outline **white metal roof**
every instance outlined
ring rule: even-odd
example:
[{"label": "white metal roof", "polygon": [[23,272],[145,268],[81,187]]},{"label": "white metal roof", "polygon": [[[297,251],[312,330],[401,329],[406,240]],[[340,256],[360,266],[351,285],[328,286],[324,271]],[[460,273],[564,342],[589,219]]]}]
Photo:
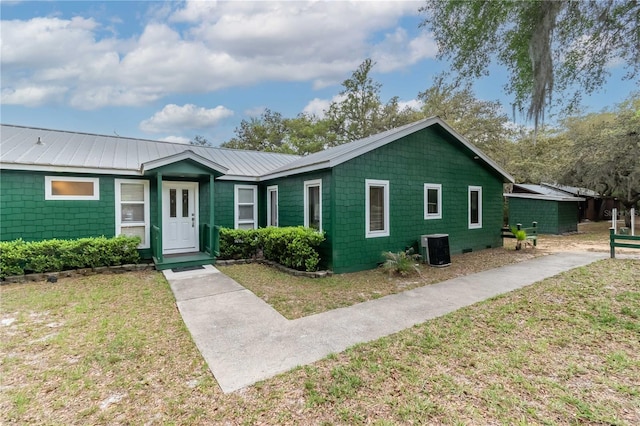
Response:
[{"label": "white metal roof", "polygon": [[568,194],[566,192],[560,191],[550,187],[541,185],[531,184],[514,184],[514,188],[518,187],[526,190],[536,194],[543,195],[561,197],[567,197]]},{"label": "white metal roof", "polygon": [[122,174],[138,175],[143,173],[146,164],[163,164],[167,158],[182,158],[180,154],[190,151],[189,157],[204,162],[210,167],[227,173],[219,179],[234,180],[264,180],[333,167],[413,133],[437,124],[450,134],[490,168],[496,171],[508,182],[514,182],[513,177],[438,117],[432,117],[303,157],[292,155],[189,145],[149,140],[35,128],[11,125],[0,125],[0,167],[6,169],[50,171],[71,171],[79,173]]},{"label": "white metal roof", "polygon": [[590,189],[559,184],[551,183],[546,183],[542,182],[541,185],[561,191],[570,194],[578,196],[599,197],[601,196],[597,192]]},{"label": "white metal roof", "polygon": [[228,149],[215,147],[204,147],[191,145],[130,138],[7,125],[0,125],[0,167],[7,169],[54,171],[68,171],[105,174],[142,174],[142,164],[151,163],[188,151],[218,167],[221,171],[226,169],[226,178],[257,178],[301,157],[293,155]]},{"label": "white metal roof", "polygon": [[538,194],[520,193],[504,193],[503,196],[510,198],[514,198],[533,199],[553,201],[568,202],[572,202],[585,201],[585,198],[580,197],[568,196],[559,196]]},{"label": "white metal roof", "polygon": [[273,171],[262,179],[268,179],[280,177],[296,173],[308,172],[333,167],[413,133],[434,125],[440,126],[458,140],[479,158],[483,160],[487,166],[497,171],[508,182],[514,182],[514,178],[486,155],[454,130],[439,117],[431,117],[397,128],[393,129],[355,141],[327,149],[295,160]]}]

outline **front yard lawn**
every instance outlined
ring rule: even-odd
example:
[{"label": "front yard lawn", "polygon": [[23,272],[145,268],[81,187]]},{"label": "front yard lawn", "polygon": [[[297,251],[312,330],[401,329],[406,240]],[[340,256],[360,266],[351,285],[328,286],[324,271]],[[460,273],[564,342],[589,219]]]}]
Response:
[{"label": "front yard lawn", "polygon": [[530,259],[545,253],[531,249],[520,251],[504,248],[495,248],[464,254],[452,255],[452,266],[441,268],[432,267],[425,264],[418,265],[421,273],[406,277],[389,275],[380,269],[335,275],[323,278],[296,277],[261,264],[243,264],[228,266],[218,266],[218,269],[235,280],[271,305],[284,316],[290,320],[382,297],[387,295],[473,273]]},{"label": "front yard lawn", "polygon": [[546,280],[523,289],[469,307],[371,343],[361,345],[308,366],[304,366],[234,394],[222,395],[184,326],[167,283],[159,273],[149,272],[62,279],[56,284],[25,284],[1,286],[0,421],[4,424],[402,424],[640,424],[640,262],[632,260],[605,260]]}]

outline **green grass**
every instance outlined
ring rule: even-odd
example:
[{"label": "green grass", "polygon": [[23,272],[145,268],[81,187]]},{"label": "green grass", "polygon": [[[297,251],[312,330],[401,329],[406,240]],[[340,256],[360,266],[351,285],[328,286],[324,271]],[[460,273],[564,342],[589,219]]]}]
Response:
[{"label": "green grass", "polygon": [[300,367],[237,393],[222,395],[185,329],[167,283],[155,272],[63,279],[56,283],[0,286],[1,319],[16,318],[12,324],[1,326],[0,361],[0,421],[4,424],[370,424],[378,425],[413,424],[533,424],[566,425],[588,424],[637,425],[640,418],[640,261],[606,260],[568,272],[514,292],[463,309],[373,342],[359,345],[308,366]]},{"label": "green grass", "polygon": [[497,267],[530,259],[544,253],[534,250],[520,251],[504,248],[497,248],[452,256],[452,265],[445,268],[436,268],[413,262],[419,273],[407,276],[395,274],[390,275],[386,269],[382,268],[354,273],[334,275],[326,278],[310,278],[293,276],[268,266],[259,264],[246,264],[218,267],[221,271],[235,280],[271,305],[286,318],[294,319],[374,299],[413,288],[431,284],[467,274]]}]

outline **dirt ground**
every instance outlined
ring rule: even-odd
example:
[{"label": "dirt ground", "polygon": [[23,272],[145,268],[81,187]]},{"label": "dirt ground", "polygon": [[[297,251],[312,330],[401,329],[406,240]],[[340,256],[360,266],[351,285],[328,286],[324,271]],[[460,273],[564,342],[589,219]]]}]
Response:
[{"label": "dirt ground", "polygon": [[[578,224],[578,232],[564,234],[562,235],[540,235],[538,238],[537,249],[541,251],[555,252],[566,251],[579,251],[610,252],[609,237],[609,230],[611,223],[607,221],[601,222],[586,222]],[[640,250],[634,249],[616,248],[616,254],[636,254],[640,256]],[[617,228],[624,226],[624,222],[620,221]],[[636,231],[636,236],[640,233]]]}]

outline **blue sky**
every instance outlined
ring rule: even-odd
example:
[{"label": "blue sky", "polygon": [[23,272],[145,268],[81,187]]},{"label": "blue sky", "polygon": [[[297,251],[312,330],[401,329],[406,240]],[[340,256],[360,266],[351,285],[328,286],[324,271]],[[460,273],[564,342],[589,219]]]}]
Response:
[{"label": "blue sky", "polygon": [[[341,84],[368,56],[377,62],[372,78],[382,84],[382,101],[394,96],[410,105],[414,104],[417,94],[430,86],[434,75],[448,68],[447,64],[436,59],[436,46],[430,34],[418,25],[425,18],[417,11],[424,2],[326,2],[316,1],[306,2],[104,1],[1,1],[1,123],[182,142],[201,134],[216,145],[233,137],[233,130],[243,119],[259,115],[266,107],[291,117],[303,111],[319,114],[341,90]],[[614,67],[608,84],[597,93],[582,100],[586,111],[595,111],[614,106],[636,89],[635,82],[621,79],[625,71]],[[504,70],[493,66],[490,76],[474,83],[477,98],[500,101],[510,115],[509,98],[502,90],[508,76]]]}]

